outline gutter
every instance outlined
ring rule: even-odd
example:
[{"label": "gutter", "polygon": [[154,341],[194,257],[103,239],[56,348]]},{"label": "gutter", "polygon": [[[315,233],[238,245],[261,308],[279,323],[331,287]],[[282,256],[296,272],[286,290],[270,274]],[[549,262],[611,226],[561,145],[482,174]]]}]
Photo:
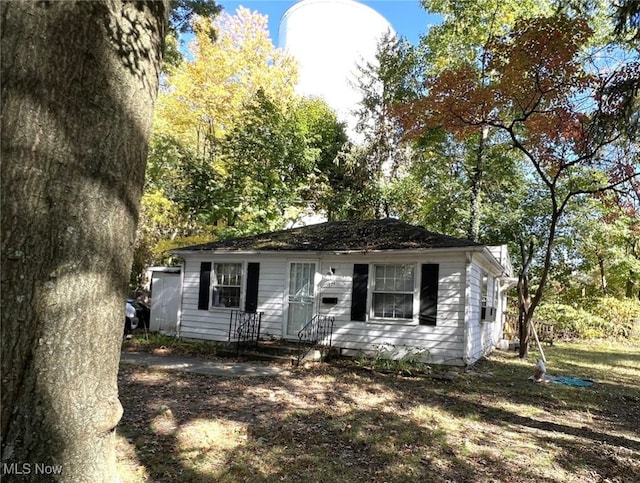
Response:
[{"label": "gutter", "polygon": [[502,265],[502,264],[494,255],[485,244],[484,246],[482,246],[485,256],[491,261],[495,268],[496,268],[502,273],[504,273],[506,267]]},{"label": "gutter", "polygon": [[215,255],[219,254],[232,255],[261,255],[265,254],[282,255],[300,255],[305,254],[310,255],[314,254],[319,256],[334,255],[357,255],[380,254],[420,254],[437,252],[442,253],[477,252],[483,252],[501,268],[503,268],[484,245],[477,246],[451,247],[425,248],[412,248],[407,249],[401,248],[377,250],[271,250],[245,250],[223,249],[212,250],[210,249],[188,250],[176,249],[169,252],[180,256],[202,254],[210,254]]},{"label": "gutter", "polygon": [[512,277],[502,276],[497,279],[500,281],[500,290],[501,292],[506,291],[517,285],[519,279],[515,277]]}]

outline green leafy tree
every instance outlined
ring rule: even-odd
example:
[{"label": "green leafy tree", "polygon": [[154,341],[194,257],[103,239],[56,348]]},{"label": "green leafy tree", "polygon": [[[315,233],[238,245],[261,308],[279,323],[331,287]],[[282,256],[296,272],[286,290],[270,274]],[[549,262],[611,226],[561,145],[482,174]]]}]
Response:
[{"label": "green leafy tree", "polygon": [[213,238],[216,229],[224,226],[233,208],[224,204],[234,196],[223,184],[229,173],[226,158],[233,160],[233,156],[222,157],[221,146],[226,136],[243,117],[247,103],[260,91],[284,100],[292,99],[293,89],[288,80],[295,77],[295,66],[270,41],[265,17],[240,8],[236,15],[224,14],[214,19],[199,14],[208,12],[192,11],[186,4],[173,12],[180,17],[173,32],[182,32],[193,27],[194,38],[191,44],[191,57],[169,65],[154,122],[154,134],[151,145],[143,204],[145,208],[138,236],[136,256],[137,266],[132,276],[135,281],[144,266],[162,261],[164,256],[159,249],[200,237]]},{"label": "green leafy tree", "polygon": [[225,161],[226,170],[221,179],[223,206],[229,231],[234,234],[251,233],[279,228],[287,217],[287,210],[293,206],[304,204],[303,196],[307,179],[312,172],[316,161],[317,151],[308,145],[304,125],[300,123],[295,106],[288,109],[259,92],[244,108],[241,120],[227,136],[221,146],[221,155]]},{"label": "green leafy tree", "polygon": [[595,287],[600,295],[633,298],[639,298],[640,276],[640,217],[638,213],[638,202],[640,198],[621,199],[618,193],[613,192],[598,198],[591,203],[595,205],[589,214],[577,218],[574,239],[581,263],[578,269],[587,274],[593,274],[590,286]]},{"label": "green leafy tree", "polygon": [[[302,192],[303,206],[298,207],[300,215],[308,214],[309,211],[325,214],[329,220],[333,220],[342,206],[342,185],[345,181],[345,175],[341,161],[343,152],[347,147],[348,139],[344,124],[338,121],[336,113],[321,98],[302,98],[297,102],[296,116],[306,140],[307,145],[315,158],[314,166],[307,178],[307,183]],[[295,210],[290,212],[295,216]]]},{"label": "green leafy tree", "polygon": [[[356,118],[357,145],[344,158],[344,167],[352,171],[349,178],[360,185],[342,186],[350,193],[361,192],[359,197],[350,196],[350,209],[344,212],[342,216],[375,217],[398,215],[404,205],[395,206],[391,204],[400,201],[391,196],[394,191],[391,186],[411,163],[411,157],[414,152],[402,137],[403,132],[395,114],[396,108],[417,98],[422,88],[422,76],[421,67],[412,44],[388,32],[379,42],[375,57],[372,61],[359,65],[356,87],[363,96],[355,112]],[[362,203],[359,210],[356,203]],[[369,181],[362,181],[363,177]]]},{"label": "green leafy tree", "polygon": [[[189,47],[192,59],[181,62],[177,67],[170,69],[158,102],[154,125],[154,135],[169,135],[179,140],[182,145],[191,147],[197,156],[215,158],[217,144],[234,126],[241,118],[241,113],[245,106],[260,90],[266,97],[287,102],[292,99],[297,72],[293,60],[272,44],[267,27],[267,17],[240,7],[234,16],[225,12],[213,19],[206,17],[197,18],[194,25],[194,38]],[[215,33],[215,41],[211,35],[211,28]]]},{"label": "green leafy tree", "polygon": [[631,42],[640,40],[640,4],[634,0],[623,0],[616,3],[614,16],[615,20],[615,34],[623,38],[627,39]]},{"label": "green leafy tree", "polygon": [[382,195],[377,172],[373,171],[370,163],[369,152],[365,147],[348,143],[340,154],[336,157],[331,174],[329,195],[326,202],[328,220],[355,220],[374,219],[379,217]]},{"label": "green leafy tree", "polygon": [[[487,58],[483,47],[493,38],[504,34],[520,19],[531,17],[551,10],[551,2],[541,2],[529,0],[523,2],[483,0],[473,2],[452,0],[426,0],[421,3],[429,12],[442,14],[444,21],[439,25],[433,26],[421,40],[419,49],[422,54],[426,73],[433,76],[445,69],[463,65],[470,68],[475,68],[478,82],[488,84]],[[517,155],[496,147],[502,141],[492,139],[498,133],[487,126],[477,126],[476,132],[463,140],[440,136],[445,144],[439,149],[444,152],[456,151],[460,161],[457,171],[462,195],[456,198],[465,205],[464,209],[458,208],[457,230],[459,234],[473,240],[482,241],[485,217],[497,208],[490,198],[495,196],[495,186],[505,187],[507,180],[513,180],[513,173],[518,171]],[[448,156],[442,156],[434,162],[442,162],[446,171]],[[463,234],[459,226],[466,226]],[[438,137],[430,136],[431,143]],[[459,144],[453,150],[451,144]],[[501,177],[501,170],[506,175]]]},{"label": "green leafy tree", "polygon": [[[335,160],[346,140],[346,136],[334,113],[320,99],[302,99],[292,93],[297,69],[292,60],[273,46],[269,37],[266,17],[240,7],[235,15],[223,14],[213,21],[203,18],[195,19],[195,38],[191,45],[192,57],[169,69],[157,111],[144,200],[149,210],[140,231],[140,259],[149,264],[162,257],[159,249],[198,237],[224,237],[280,228],[314,208],[323,209],[328,196]],[[154,207],[162,206],[160,200],[172,208],[155,214]],[[209,33],[211,27],[215,33],[214,41]]]},{"label": "green leafy tree", "polygon": [[[509,32],[518,21],[562,11],[569,12],[574,16],[588,9],[591,26],[596,34],[590,37],[589,42],[599,46],[607,41],[612,31],[608,2],[599,0],[586,2],[588,6],[580,5],[576,2],[534,1],[518,1],[480,0],[471,2],[464,0],[425,0],[421,3],[429,12],[442,14],[443,22],[439,25],[433,26],[421,40],[419,48],[422,53],[427,73],[434,76],[446,69],[462,68],[475,70],[478,82],[487,85],[490,81],[486,45]],[[512,173],[518,172],[519,155],[512,151],[513,157],[503,151],[496,159],[495,146],[503,142],[499,139],[491,139],[500,132],[486,126],[475,126],[475,134],[456,141],[464,144],[459,150],[464,153],[464,182],[468,207],[464,212],[469,214],[463,223],[467,226],[466,237],[475,240],[482,241],[485,218],[495,207],[491,199],[496,185],[505,186],[505,181],[513,178]],[[503,180],[496,178],[494,166],[499,157],[508,174]]]},{"label": "green leafy tree", "polygon": [[[530,19],[517,25],[510,34],[489,43],[483,55],[488,59],[487,70],[488,79],[479,79],[474,66],[463,66],[446,70],[429,81],[427,98],[413,104],[406,119],[408,127],[420,130],[424,126],[444,127],[460,139],[476,135],[479,127],[494,129],[529,163],[530,173],[544,189],[544,196],[550,204],[547,234],[537,243],[521,241],[522,268],[520,272],[521,356],[525,356],[530,323],[546,287],[559,228],[569,204],[578,198],[624,186],[638,176],[637,155],[630,158],[621,155],[617,141],[622,134],[613,127],[605,131],[594,129],[601,115],[619,109],[618,99],[599,96],[610,79],[586,69],[581,53],[592,32],[585,21],[559,15],[554,17]],[[541,247],[541,272],[534,294],[528,294],[528,268],[534,257],[533,250]]]},{"label": "green leafy tree", "polygon": [[[169,23],[165,39],[163,58],[163,71],[166,72],[172,67],[176,67],[182,62],[183,58],[180,50],[182,44],[180,37],[184,34],[193,33],[193,27],[197,17],[213,18],[222,11],[222,7],[211,0],[169,0]],[[209,37],[215,41],[216,33],[215,29],[211,28],[209,31]]]},{"label": "green leafy tree", "polygon": [[210,224],[211,216],[206,215],[210,212],[211,199],[215,200],[213,174],[205,161],[197,157],[191,149],[180,144],[178,140],[168,135],[154,135],[151,141],[147,164],[145,187],[141,202],[142,206],[134,251],[134,261],[129,284],[133,287],[138,286],[142,280],[147,266],[165,264],[169,262],[168,249],[186,245],[195,240],[213,239],[215,223]]},{"label": "green leafy tree", "polygon": [[421,4],[426,11],[443,16],[442,24],[431,26],[427,34],[421,38],[420,47],[430,72],[436,74],[445,69],[478,63],[482,55],[484,45],[492,38],[507,34],[516,22],[522,19],[551,14],[553,10],[553,2],[548,0],[526,0],[522,1],[506,0],[422,0]]}]

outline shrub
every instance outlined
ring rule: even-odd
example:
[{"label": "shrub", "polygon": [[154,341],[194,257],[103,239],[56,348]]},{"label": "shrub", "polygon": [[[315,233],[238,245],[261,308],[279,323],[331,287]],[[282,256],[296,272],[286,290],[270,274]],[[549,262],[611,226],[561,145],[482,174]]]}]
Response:
[{"label": "shrub", "polygon": [[634,320],[640,319],[640,301],[632,299],[617,299],[613,297],[604,297],[595,299],[595,303],[590,307],[590,311],[604,319],[607,323],[607,330],[610,335],[616,337],[629,337],[632,331]]},{"label": "shrub", "polygon": [[356,364],[365,367],[382,372],[389,372],[403,374],[430,373],[430,366],[425,363],[423,359],[428,358],[429,352],[427,348],[411,347],[403,345],[398,347],[391,343],[375,344],[373,352],[361,352],[355,359]]},{"label": "shrub", "polygon": [[592,314],[584,309],[564,304],[542,304],[536,311],[535,318],[553,324],[555,332],[561,337],[574,337],[587,339],[596,338],[602,338],[606,336],[606,321],[600,317]]},{"label": "shrub", "polygon": [[640,318],[640,304],[637,300],[626,299],[622,300],[611,297],[594,299],[583,307],[577,308],[573,306],[564,304],[543,304],[536,309],[535,318],[552,324],[558,336],[583,338],[584,339],[629,337],[632,332],[634,320]]}]

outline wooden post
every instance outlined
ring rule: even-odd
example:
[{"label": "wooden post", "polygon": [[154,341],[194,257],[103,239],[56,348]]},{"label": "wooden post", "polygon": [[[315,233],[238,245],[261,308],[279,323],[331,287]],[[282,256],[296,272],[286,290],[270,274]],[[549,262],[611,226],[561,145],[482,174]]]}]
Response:
[{"label": "wooden post", "polygon": [[531,326],[533,334],[537,344],[542,360],[546,365],[547,361],[543,350],[539,339],[535,328],[535,324],[533,320],[531,322]]}]

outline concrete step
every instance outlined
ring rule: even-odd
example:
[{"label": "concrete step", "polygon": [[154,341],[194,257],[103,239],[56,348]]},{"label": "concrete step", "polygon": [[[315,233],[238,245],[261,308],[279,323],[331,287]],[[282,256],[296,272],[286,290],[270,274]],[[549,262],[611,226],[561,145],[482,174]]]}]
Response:
[{"label": "concrete step", "polygon": [[293,354],[281,355],[264,352],[255,349],[248,349],[240,353],[239,358],[244,360],[248,360],[268,362],[284,365],[295,365],[297,361],[297,354]]},{"label": "concrete step", "polygon": [[[260,340],[257,346],[240,348],[239,358],[247,360],[256,360],[290,365],[298,363],[299,345],[296,341],[270,340]],[[322,360],[322,353],[318,348],[306,351],[302,362],[317,361]],[[236,345],[232,342],[224,349],[217,353],[222,356],[236,357]]]}]

